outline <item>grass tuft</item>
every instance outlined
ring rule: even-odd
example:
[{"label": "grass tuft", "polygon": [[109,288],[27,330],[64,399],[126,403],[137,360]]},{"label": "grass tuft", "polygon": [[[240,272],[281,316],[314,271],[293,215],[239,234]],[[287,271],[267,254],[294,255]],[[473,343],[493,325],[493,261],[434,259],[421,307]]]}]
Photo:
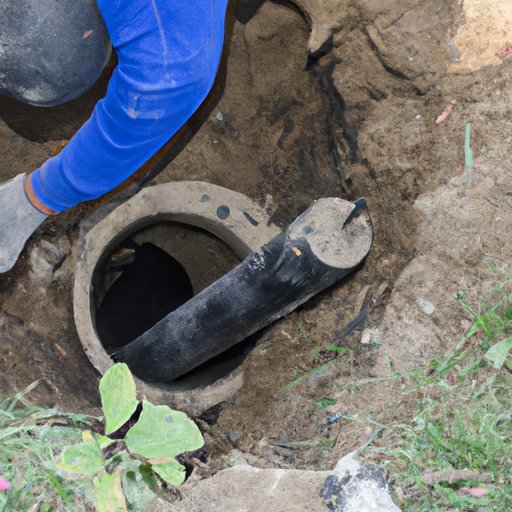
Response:
[{"label": "grass tuft", "polygon": [[[448,354],[435,360],[427,372],[418,371],[411,375],[413,386],[407,393],[415,393],[420,397],[412,424],[388,426],[379,446],[372,446],[366,456],[386,467],[395,483],[396,494],[404,512],[462,511],[467,512],[500,512],[512,510],[512,375],[510,371],[511,355],[506,352],[507,345],[502,342],[512,335],[512,277],[503,274],[500,282],[480,305],[472,307],[460,293],[457,298],[472,322],[467,332]],[[501,365],[491,365],[488,355],[501,343]]]},{"label": "grass tuft", "polygon": [[0,400],[0,475],[11,483],[11,488],[5,493],[0,493],[0,512],[24,512],[32,509],[41,512],[69,512],[89,510],[84,499],[84,490],[77,484],[67,481],[63,483],[54,466],[54,458],[67,445],[79,442],[81,438],[82,427],[90,425],[92,418],[81,414],[70,414],[54,409],[47,409],[28,405],[23,397],[35,387],[35,383],[13,398]]}]

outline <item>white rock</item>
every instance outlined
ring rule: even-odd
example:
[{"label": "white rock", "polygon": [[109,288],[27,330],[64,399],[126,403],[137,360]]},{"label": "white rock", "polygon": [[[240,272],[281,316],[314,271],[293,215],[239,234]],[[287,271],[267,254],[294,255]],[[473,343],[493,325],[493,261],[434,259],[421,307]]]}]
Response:
[{"label": "white rock", "polygon": [[420,298],[416,298],[416,303],[426,315],[430,316],[434,313],[436,309],[433,303],[427,300]]},{"label": "white rock", "polygon": [[339,461],[333,473],[325,480],[322,496],[328,508],[334,512],[400,512],[400,510],[393,502],[390,495],[390,487],[384,479],[382,470],[374,465],[367,465],[360,463],[354,451]]}]

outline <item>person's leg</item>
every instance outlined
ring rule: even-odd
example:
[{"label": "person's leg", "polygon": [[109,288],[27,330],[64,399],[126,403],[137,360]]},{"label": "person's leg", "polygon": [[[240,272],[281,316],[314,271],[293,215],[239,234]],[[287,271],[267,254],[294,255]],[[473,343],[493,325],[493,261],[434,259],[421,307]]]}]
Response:
[{"label": "person's leg", "polygon": [[101,73],[110,56],[111,48],[104,22],[94,0],[0,0],[0,93],[30,104],[42,106],[51,106],[69,101],[81,95],[93,85]]},{"label": "person's leg", "polygon": [[59,155],[49,160],[30,177],[30,185],[36,197],[48,208],[60,212],[81,202],[96,198],[114,189],[142,165],[176,133],[205,99],[213,84],[221,58],[227,0],[99,0],[98,4],[105,20],[119,62],[110,81],[106,97],[98,103],[92,116]]}]

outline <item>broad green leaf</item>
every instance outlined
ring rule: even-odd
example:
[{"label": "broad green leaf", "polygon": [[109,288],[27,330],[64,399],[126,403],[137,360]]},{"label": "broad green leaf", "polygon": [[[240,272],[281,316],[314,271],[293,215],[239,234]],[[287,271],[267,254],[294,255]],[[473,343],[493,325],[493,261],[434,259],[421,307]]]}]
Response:
[{"label": "broad green leaf", "polygon": [[161,464],[156,464],[152,465],[153,471],[159,475],[163,480],[172,485],[177,486],[183,483],[185,479],[185,467],[176,460],[172,461],[167,463]]},{"label": "broad green leaf", "polygon": [[110,474],[106,472],[94,480],[94,488],[96,496],[98,512],[127,512],[127,507],[122,488],[120,475],[116,473]]},{"label": "broad green leaf", "polygon": [[485,356],[488,361],[492,367],[496,369],[500,369],[503,365],[507,359],[512,348],[512,338],[507,338],[494,345],[486,352]]},{"label": "broad green leaf", "polygon": [[103,457],[102,452],[97,443],[93,440],[66,447],[56,460],[57,467],[62,471],[68,473],[70,478],[91,477],[103,470],[105,462]]},{"label": "broad green leaf", "polygon": [[122,487],[126,501],[127,501],[131,512],[140,512],[146,510],[149,503],[155,498],[155,494],[151,490],[145,480],[143,475],[140,470],[141,465],[140,461],[133,461],[133,459],[121,476]]},{"label": "broad green leaf", "polygon": [[202,447],[204,443],[201,433],[193,421],[189,419],[185,413],[173,410],[164,405],[154,406],[150,402],[144,401],[141,415],[138,421],[128,432],[125,439],[126,445],[131,452],[147,458],[156,458],[173,457],[184,452],[193,451]]},{"label": "broad green leaf", "polygon": [[106,435],[110,434],[114,432],[127,422],[135,411],[138,404],[136,393],[135,383],[127,365],[123,363],[117,363],[108,370],[101,379],[99,387],[106,426],[105,431]]}]

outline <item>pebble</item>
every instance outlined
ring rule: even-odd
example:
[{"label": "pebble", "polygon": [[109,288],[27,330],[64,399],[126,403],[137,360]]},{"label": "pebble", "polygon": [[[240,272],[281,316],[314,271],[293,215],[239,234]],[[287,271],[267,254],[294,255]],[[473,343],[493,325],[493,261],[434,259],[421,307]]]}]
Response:
[{"label": "pebble", "polygon": [[231,442],[236,443],[240,438],[240,433],[236,431],[233,431],[229,432],[228,436]]},{"label": "pebble", "polygon": [[416,303],[425,314],[429,316],[433,314],[434,313],[436,309],[433,303],[427,300],[420,298],[416,298]]}]

